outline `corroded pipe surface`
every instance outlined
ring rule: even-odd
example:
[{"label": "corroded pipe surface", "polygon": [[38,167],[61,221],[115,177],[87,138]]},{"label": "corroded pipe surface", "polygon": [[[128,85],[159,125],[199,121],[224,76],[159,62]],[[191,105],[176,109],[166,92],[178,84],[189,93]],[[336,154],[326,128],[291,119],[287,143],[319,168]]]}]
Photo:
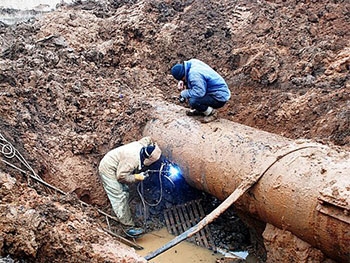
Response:
[{"label": "corroded pipe surface", "polygon": [[237,201],[236,208],[263,222],[269,223],[281,229],[289,231],[301,239],[319,249],[329,257],[344,263],[350,258],[349,246],[350,242],[350,181],[349,177],[350,163],[349,152],[330,148],[321,144],[305,141],[295,141],[273,134],[265,132],[225,120],[221,120],[206,124],[201,123],[193,118],[185,116],[184,108],[176,105],[168,104],[154,103],[153,112],[154,119],[149,122],[145,128],[144,134],[152,136],[158,143],[162,149],[163,153],[181,166],[186,180],[189,184],[214,196],[221,200],[225,199],[239,186],[241,182],[264,173],[261,179],[250,191]]}]

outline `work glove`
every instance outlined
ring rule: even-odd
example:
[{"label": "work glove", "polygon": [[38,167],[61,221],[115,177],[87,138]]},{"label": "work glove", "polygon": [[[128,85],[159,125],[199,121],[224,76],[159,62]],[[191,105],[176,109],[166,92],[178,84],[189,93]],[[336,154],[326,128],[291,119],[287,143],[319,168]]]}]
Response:
[{"label": "work glove", "polygon": [[135,180],[143,181],[146,177],[146,176],[144,172],[142,172],[138,174],[133,175],[135,176]]},{"label": "work glove", "polygon": [[187,100],[185,98],[180,95],[178,99],[180,103],[183,103]]}]

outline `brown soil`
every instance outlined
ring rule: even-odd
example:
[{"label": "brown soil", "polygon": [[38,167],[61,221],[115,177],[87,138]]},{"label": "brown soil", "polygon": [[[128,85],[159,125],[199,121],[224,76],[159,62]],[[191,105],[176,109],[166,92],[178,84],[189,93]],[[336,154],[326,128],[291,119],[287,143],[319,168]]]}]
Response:
[{"label": "brown soil", "polygon": [[[139,138],[146,122],[152,118],[147,110],[152,98],[177,103],[176,81],[168,74],[172,65],[185,59],[198,58],[208,63],[224,76],[232,92],[232,97],[227,106],[220,110],[220,117],[290,138],[307,138],[349,149],[350,143],[350,52],[349,39],[350,5],[348,1],[171,1],[124,1],[76,3],[72,6],[64,6],[36,21],[10,26],[0,24],[0,117],[1,133],[22,155],[38,175],[48,183],[97,207],[109,211],[109,205],[96,173],[97,165],[104,154],[112,148]],[[50,194],[40,186],[28,187],[20,172],[1,162],[0,167],[0,255],[26,259],[30,262],[65,262],[68,257],[74,262],[134,262],[143,261],[131,250],[120,249],[124,246],[99,229],[98,213],[62,197]],[[4,159],[12,163],[18,162],[7,157],[3,150]]]}]

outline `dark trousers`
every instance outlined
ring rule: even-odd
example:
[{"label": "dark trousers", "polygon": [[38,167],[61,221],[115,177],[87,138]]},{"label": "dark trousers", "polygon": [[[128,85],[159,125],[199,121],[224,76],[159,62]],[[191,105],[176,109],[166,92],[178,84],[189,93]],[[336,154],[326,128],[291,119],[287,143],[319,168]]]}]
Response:
[{"label": "dark trousers", "polygon": [[195,109],[201,112],[202,112],[206,111],[209,106],[215,109],[216,109],[220,108],[224,106],[226,102],[224,101],[219,101],[209,95],[205,95],[204,97],[198,98],[189,98],[189,104],[192,109]]}]

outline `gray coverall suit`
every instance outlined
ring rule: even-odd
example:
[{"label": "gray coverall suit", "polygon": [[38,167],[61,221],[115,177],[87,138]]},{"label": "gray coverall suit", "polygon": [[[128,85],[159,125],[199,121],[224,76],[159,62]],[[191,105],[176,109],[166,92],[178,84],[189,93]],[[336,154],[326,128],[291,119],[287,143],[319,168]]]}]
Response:
[{"label": "gray coverall suit", "polygon": [[129,192],[127,184],[135,182],[135,177],[133,173],[136,169],[141,170],[140,150],[143,148],[153,143],[151,137],[144,137],[138,141],[132,142],[109,151],[100,162],[98,170],[105,190],[112,206],[114,212],[121,223],[127,226],[134,226],[134,222],[132,218],[130,208],[128,204]]}]

